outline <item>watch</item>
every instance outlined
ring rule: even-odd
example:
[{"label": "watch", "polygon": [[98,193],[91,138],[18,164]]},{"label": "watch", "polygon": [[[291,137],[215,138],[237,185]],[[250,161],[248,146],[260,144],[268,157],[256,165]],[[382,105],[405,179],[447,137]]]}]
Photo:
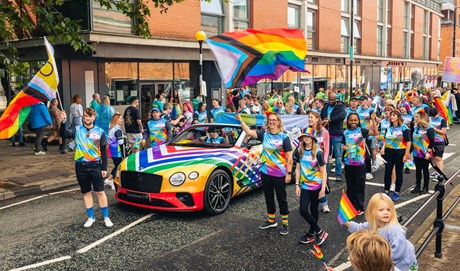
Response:
[{"label": "watch", "polygon": [[290,171],[288,171],[287,174],[291,175],[293,173]]}]

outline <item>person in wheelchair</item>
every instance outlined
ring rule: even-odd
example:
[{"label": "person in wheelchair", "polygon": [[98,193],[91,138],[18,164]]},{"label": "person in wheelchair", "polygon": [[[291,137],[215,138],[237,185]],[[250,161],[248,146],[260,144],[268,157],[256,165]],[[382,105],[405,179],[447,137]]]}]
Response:
[{"label": "person in wheelchair", "polygon": [[210,127],[207,129],[208,135],[204,140],[205,143],[222,144],[227,144],[226,139],[220,136],[216,127]]}]

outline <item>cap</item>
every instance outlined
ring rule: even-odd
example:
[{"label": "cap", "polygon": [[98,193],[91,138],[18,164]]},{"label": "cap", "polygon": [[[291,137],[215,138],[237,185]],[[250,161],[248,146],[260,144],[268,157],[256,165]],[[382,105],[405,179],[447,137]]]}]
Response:
[{"label": "cap", "polygon": [[358,98],[361,100],[367,100],[368,98],[368,96],[367,95],[363,95]]},{"label": "cap", "polygon": [[160,112],[161,112],[160,108],[156,107],[154,107],[151,109],[151,114],[153,111]]},{"label": "cap", "polygon": [[207,129],[208,133],[210,133],[217,132],[217,128],[213,126],[211,126]]},{"label": "cap", "polygon": [[350,96],[350,100],[354,100],[353,99],[357,100],[361,97],[356,96],[352,96],[351,98]]},{"label": "cap", "polygon": [[302,137],[306,136],[310,137],[315,140],[317,140],[316,138],[317,134],[315,130],[314,129],[310,127],[306,127],[301,130],[301,135],[299,137],[299,141]]}]

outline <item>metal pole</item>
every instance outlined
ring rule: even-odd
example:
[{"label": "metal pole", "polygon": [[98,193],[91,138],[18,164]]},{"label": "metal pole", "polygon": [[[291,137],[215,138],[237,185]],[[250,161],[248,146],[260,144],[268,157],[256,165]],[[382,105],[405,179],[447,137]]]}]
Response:
[{"label": "metal pole", "polygon": [[350,57],[350,74],[349,97],[352,97],[353,95],[353,90],[352,92],[353,85],[352,87],[353,77],[353,66],[354,42],[353,30],[354,26],[354,0],[351,0],[351,13],[350,36],[350,53],[349,51]]},{"label": "metal pole", "polygon": [[438,182],[435,188],[435,190],[440,192],[439,193],[437,199],[437,209],[436,218],[434,222],[434,227],[439,227],[439,229],[437,233],[436,234],[435,255],[436,258],[441,258],[442,256],[441,245],[442,247],[442,235],[444,227],[443,212],[443,202],[445,191],[444,179],[443,175],[438,177]]},{"label": "metal pole", "polygon": [[199,88],[200,94],[202,97],[202,102],[205,103],[205,97],[203,93],[203,82],[202,84],[203,78],[203,62],[202,51],[202,47],[203,41],[198,41],[199,43],[199,52],[200,56],[199,63],[200,68],[199,79]]}]

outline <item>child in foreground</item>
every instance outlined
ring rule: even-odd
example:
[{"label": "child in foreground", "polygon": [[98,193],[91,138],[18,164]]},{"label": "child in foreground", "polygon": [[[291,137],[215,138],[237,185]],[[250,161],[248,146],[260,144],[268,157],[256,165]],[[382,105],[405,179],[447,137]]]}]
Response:
[{"label": "child in foreground", "polygon": [[384,193],[378,193],[373,195],[369,201],[365,215],[367,222],[363,223],[349,222],[344,223],[348,228],[349,232],[352,233],[364,229],[368,229],[378,233],[389,242],[391,249],[391,258],[397,268],[403,271],[414,270],[418,270],[418,265],[415,253],[414,246],[406,238],[405,229],[399,224],[394,204],[391,198]]},{"label": "child in foreground", "polygon": [[[349,259],[354,270],[361,271],[400,271],[393,263],[391,257],[391,248],[387,241],[377,233],[369,230],[360,230],[351,234],[347,239],[347,247],[349,251]],[[327,271],[334,271],[334,269],[328,266]]]}]

